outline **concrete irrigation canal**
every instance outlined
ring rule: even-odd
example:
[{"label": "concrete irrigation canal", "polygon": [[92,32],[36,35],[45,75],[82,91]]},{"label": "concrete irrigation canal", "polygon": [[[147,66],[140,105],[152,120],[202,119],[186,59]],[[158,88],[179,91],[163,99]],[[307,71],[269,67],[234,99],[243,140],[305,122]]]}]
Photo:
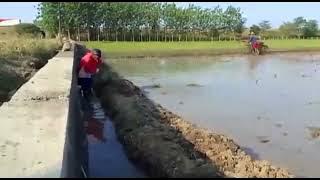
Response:
[{"label": "concrete irrigation canal", "polygon": [[147,177],[294,177],[286,169],[274,166],[267,161],[257,160],[250,156],[231,139],[223,135],[217,134],[198,127],[171,112],[149,99],[142,90],[131,82],[119,76],[109,65],[105,64],[95,78],[95,96],[88,100],[82,98],[77,85],[76,66],[86,49],[82,46],[75,43],[73,51],[59,53],[42,68],[12,96],[11,100],[3,104],[0,108],[1,125],[0,146],[0,177],[7,177]]}]

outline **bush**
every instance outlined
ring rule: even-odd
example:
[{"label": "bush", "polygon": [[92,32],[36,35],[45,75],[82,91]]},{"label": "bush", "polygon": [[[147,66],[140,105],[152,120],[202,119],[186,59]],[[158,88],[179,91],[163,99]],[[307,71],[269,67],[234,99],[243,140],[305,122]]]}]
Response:
[{"label": "bush", "polygon": [[22,24],[16,25],[15,28],[16,32],[20,35],[24,35],[28,34],[29,35],[33,35],[33,36],[41,34],[41,32],[42,32],[40,28],[33,24],[24,23]]}]

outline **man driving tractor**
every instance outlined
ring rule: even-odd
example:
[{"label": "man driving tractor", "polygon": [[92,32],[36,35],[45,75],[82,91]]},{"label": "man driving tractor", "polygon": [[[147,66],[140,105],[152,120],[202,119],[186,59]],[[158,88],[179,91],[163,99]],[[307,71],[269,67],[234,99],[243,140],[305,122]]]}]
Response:
[{"label": "man driving tractor", "polygon": [[262,42],[258,41],[258,37],[253,33],[255,32],[251,32],[250,34],[248,44],[249,42],[250,52],[251,52],[257,55],[259,55],[263,52],[261,51],[265,51],[266,47],[267,48],[269,47],[267,46]]},{"label": "man driving tractor", "polygon": [[252,49],[256,48],[254,47],[257,46],[257,38],[254,33],[255,32],[251,32],[249,38],[249,44],[250,44]]}]

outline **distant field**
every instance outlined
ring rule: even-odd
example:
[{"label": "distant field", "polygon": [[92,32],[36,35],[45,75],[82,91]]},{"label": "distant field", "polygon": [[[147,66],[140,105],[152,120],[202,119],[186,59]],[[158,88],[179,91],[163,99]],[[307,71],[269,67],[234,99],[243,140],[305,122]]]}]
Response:
[{"label": "distant field", "polygon": [[140,56],[168,56],[191,55],[196,55],[205,53],[209,55],[213,54],[217,54],[235,52],[241,52],[245,50],[244,43],[241,42],[225,41],[223,42],[85,42],[86,46],[90,48],[99,48],[104,51],[107,55],[112,57],[125,56],[139,57]]},{"label": "distant field", "polygon": [[[234,41],[217,41],[209,42],[211,41],[189,42],[102,42],[92,41],[90,42],[84,42],[85,45],[90,48],[99,48],[105,52],[108,57],[123,57],[127,56],[132,57],[155,56],[171,56],[194,55],[218,55],[223,54],[246,53],[247,50],[244,42]],[[320,40],[267,40],[263,42],[269,46],[271,51],[301,51],[316,50],[320,50]]]}]

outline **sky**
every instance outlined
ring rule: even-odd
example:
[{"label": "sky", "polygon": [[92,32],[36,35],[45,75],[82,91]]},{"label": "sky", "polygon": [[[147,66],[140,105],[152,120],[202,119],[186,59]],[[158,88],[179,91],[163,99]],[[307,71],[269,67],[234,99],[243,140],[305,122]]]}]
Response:
[{"label": "sky", "polygon": [[[269,20],[273,28],[277,28],[284,22],[288,21],[292,21],[295,17],[302,16],[308,19],[316,19],[320,24],[320,2],[190,2],[190,3],[194,4],[203,8],[212,8],[218,5],[225,9],[229,5],[240,8],[243,13],[243,16],[247,18],[246,26],[250,26],[253,24],[257,24],[263,20]],[[38,2],[0,2],[0,18],[12,18],[21,19],[22,22],[33,22],[37,15],[37,9],[36,9]],[[189,2],[176,2],[177,5],[181,7],[188,7]]]},{"label": "sky", "polygon": [[0,2],[0,19],[3,18],[5,19],[8,18],[20,19],[23,23],[31,23],[37,16],[37,6],[39,2]]}]

